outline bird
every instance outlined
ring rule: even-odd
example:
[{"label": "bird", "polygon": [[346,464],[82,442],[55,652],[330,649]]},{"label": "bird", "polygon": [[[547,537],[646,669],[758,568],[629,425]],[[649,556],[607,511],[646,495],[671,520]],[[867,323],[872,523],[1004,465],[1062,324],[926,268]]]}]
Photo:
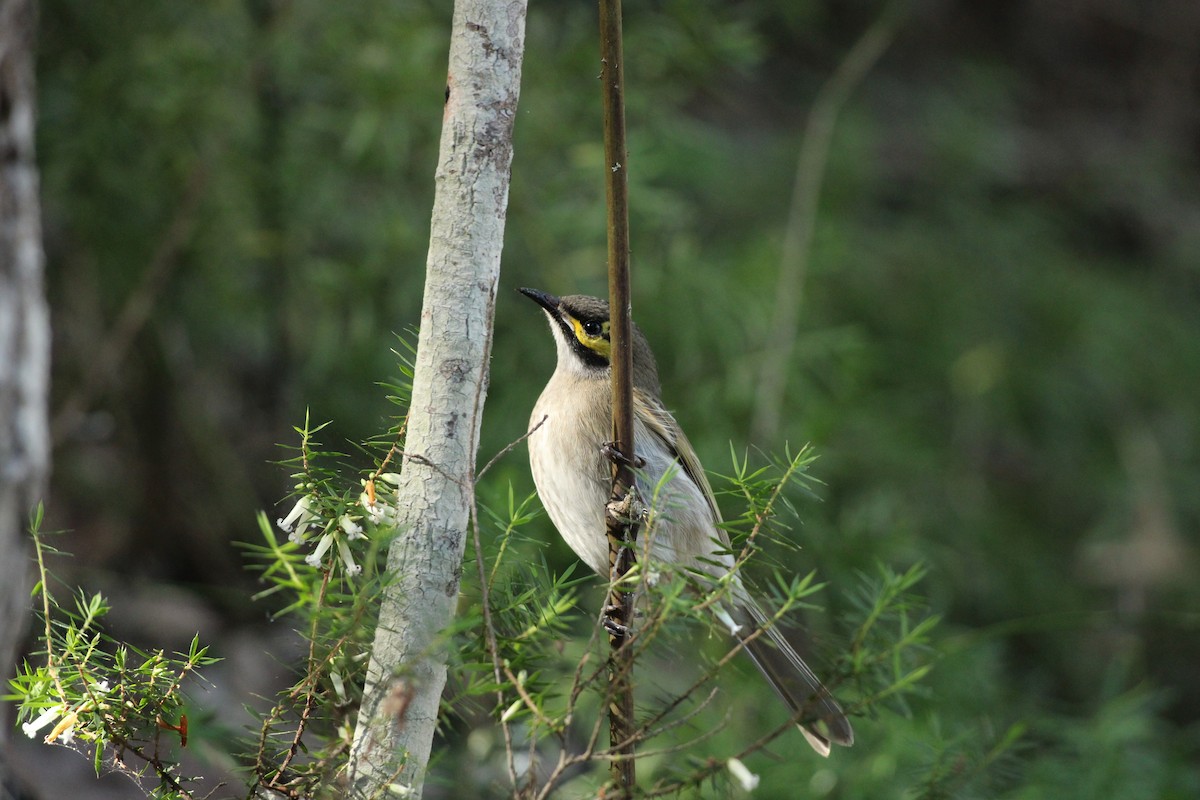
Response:
[{"label": "bird", "polygon": [[[607,300],[584,295],[556,296],[536,289],[522,288],[520,292],[543,308],[556,344],[557,364],[531,413],[528,443],[532,475],[543,506],[563,539],[586,565],[606,579],[610,573],[605,515],[612,485],[612,463],[605,451],[612,437],[610,313]],[[639,462],[637,489],[642,497],[652,497],[661,509],[650,531],[650,559],[717,581],[734,569],[734,559],[712,489],[696,453],[677,421],[663,403],[655,359],[643,331],[632,325],[632,371],[634,418],[634,456]],[[816,752],[828,757],[832,744],[851,746],[854,732],[842,709],[735,574],[729,580],[729,606],[712,604],[719,623],[744,645],[745,651],[793,714],[798,715],[800,730]]]}]

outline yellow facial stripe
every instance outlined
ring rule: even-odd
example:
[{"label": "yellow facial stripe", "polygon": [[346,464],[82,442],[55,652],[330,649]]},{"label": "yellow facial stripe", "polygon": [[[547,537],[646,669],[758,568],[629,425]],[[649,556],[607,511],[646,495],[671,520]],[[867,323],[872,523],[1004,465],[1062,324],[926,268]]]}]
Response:
[{"label": "yellow facial stripe", "polygon": [[581,344],[606,359],[610,358],[611,344],[608,338],[609,325],[607,321],[602,323],[601,334],[597,336],[590,335],[584,330],[583,325],[578,319],[569,316],[576,337]]}]

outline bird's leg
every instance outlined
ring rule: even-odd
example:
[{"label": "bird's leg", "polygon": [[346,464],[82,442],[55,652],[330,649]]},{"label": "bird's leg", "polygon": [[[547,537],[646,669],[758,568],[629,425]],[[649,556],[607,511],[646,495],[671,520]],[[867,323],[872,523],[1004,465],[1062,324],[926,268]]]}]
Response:
[{"label": "bird's leg", "polygon": [[602,454],[614,463],[636,469],[640,469],[644,468],[646,464],[645,459],[637,456],[631,459],[617,449],[617,442],[602,442],[600,449]]},{"label": "bird's leg", "polygon": [[[607,616],[621,613],[621,606],[610,604],[605,605],[603,610],[605,615]],[[644,615],[640,609],[635,608],[633,611],[635,618],[642,618]]]},{"label": "bird's leg", "polygon": [[[610,570],[614,585],[609,604],[604,609],[603,627],[615,647],[627,641],[631,635],[632,600],[630,590],[621,587],[620,582],[635,561],[633,548],[638,526],[648,519],[648,509],[641,501],[636,484],[631,480],[629,485],[614,483],[614,495],[606,505],[607,530],[613,552],[610,558],[615,558]],[[630,458],[619,450],[614,442],[606,442],[601,445],[601,453],[620,468],[641,469],[647,464],[643,458]]]},{"label": "bird's leg", "polygon": [[[642,524],[648,519],[648,509],[638,496],[636,484],[629,487],[625,495],[618,499],[610,500],[605,507],[610,518],[624,525]],[[602,454],[617,465],[630,467],[634,469],[643,469],[646,465],[645,459],[639,457],[629,458],[617,448],[615,442],[603,442],[600,448]]]},{"label": "bird's leg", "polygon": [[631,636],[635,626],[644,616],[643,612],[635,606],[630,609],[631,619],[623,619],[624,611],[620,605],[612,603],[610,598],[610,602],[603,607],[603,617],[602,626],[608,634],[625,638]]}]

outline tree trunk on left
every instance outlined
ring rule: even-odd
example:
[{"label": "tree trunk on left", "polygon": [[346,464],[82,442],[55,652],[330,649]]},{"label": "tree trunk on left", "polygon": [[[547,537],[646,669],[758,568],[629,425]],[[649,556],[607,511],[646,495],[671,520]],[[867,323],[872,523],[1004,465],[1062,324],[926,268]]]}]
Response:
[{"label": "tree trunk on left", "polygon": [[[49,469],[49,440],[47,414],[49,355],[49,317],[43,290],[43,264],[37,174],[34,155],[35,93],[32,46],[35,32],[34,0],[0,0],[0,674],[4,682],[12,675],[16,647],[27,624],[29,584],[25,540],[30,510],[40,497]],[[4,792],[6,754],[11,721],[3,718],[0,722],[0,793]]]}]

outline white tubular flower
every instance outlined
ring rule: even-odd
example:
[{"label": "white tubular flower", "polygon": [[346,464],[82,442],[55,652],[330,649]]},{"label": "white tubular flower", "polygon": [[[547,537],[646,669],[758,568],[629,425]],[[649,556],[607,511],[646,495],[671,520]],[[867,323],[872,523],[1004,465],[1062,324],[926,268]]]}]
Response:
[{"label": "white tubular flower", "polygon": [[368,519],[374,524],[379,524],[382,518],[381,508],[377,502],[371,500],[367,492],[365,491],[360,494],[359,502],[366,513]]},{"label": "white tubular flower", "polygon": [[280,529],[289,534],[289,540],[296,543],[302,541],[304,533],[311,524],[318,521],[318,517],[311,511],[311,501],[308,494],[300,498],[286,517],[277,519],[277,525]]},{"label": "white tubular flower", "polygon": [[340,523],[342,529],[347,535],[350,540],[361,539],[366,538],[362,526],[356,523],[348,514],[344,514],[341,518]]},{"label": "white tubular flower", "polygon": [[305,557],[306,563],[310,566],[315,567],[319,566],[323,557],[332,544],[335,537],[333,533],[325,533],[318,542],[312,553]]},{"label": "white tubular flower", "polygon": [[399,473],[380,473],[372,479],[363,480],[364,490],[360,495],[360,503],[372,523],[378,525],[390,525],[396,522],[396,511],[393,498],[395,487],[399,485],[400,478]]},{"label": "white tubular flower", "polygon": [[752,772],[737,758],[730,758],[726,764],[731,774],[745,792],[751,792],[759,785],[760,777]]},{"label": "white tubular flower", "polygon": [[338,538],[338,545],[339,554],[348,574],[353,576],[361,574],[363,568],[355,562],[348,543],[345,538]]},{"label": "white tubular flower", "polygon": [[65,709],[64,705],[59,704],[50,707],[46,709],[34,719],[21,725],[23,733],[30,738],[34,738],[39,731],[57,719],[64,713]]},{"label": "white tubular flower", "polygon": [[360,504],[373,524],[380,525],[388,525],[394,523],[396,516],[395,508],[388,500],[377,495],[373,499],[365,490],[360,496]]}]

